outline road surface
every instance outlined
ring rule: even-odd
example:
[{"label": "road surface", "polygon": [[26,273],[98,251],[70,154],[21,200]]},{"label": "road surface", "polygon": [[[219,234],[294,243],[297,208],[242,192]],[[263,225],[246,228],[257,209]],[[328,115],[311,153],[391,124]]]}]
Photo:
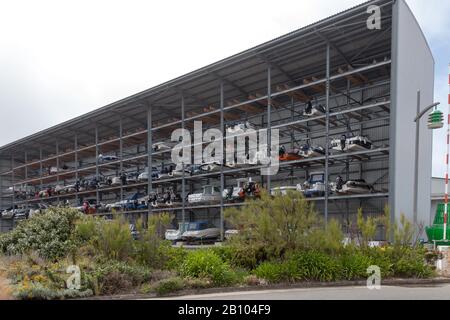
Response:
[{"label": "road surface", "polygon": [[384,286],[379,290],[370,290],[365,287],[343,287],[321,288],[311,288],[295,289],[275,290],[253,291],[242,292],[220,293],[202,295],[184,296],[172,298],[163,298],[160,300],[445,300],[450,299],[450,284],[442,284],[444,285],[422,286]]}]

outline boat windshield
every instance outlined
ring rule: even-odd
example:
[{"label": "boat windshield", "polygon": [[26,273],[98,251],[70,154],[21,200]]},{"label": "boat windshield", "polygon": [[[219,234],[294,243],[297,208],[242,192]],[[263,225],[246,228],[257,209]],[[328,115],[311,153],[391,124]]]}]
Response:
[{"label": "boat windshield", "polygon": [[199,223],[193,222],[195,223],[189,223],[188,230],[189,231],[195,231],[202,230],[206,229],[207,225],[204,223]]},{"label": "boat windshield", "polygon": [[324,175],[322,174],[318,174],[316,175],[312,175],[310,180],[310,184],[311,183],[323,182],[324,180]]}]

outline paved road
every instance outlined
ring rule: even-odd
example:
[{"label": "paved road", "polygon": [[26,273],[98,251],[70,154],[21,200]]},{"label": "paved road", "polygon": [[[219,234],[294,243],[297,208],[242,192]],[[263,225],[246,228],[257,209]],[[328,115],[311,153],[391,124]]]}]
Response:
[{"label": "paved road", "polygon": [[185,296],[173,298],[169,298],[166,300],[337,300],[425,300],[437,300],[450,299],[450,284],[439,285],[424,287],[410,286],[406,287],[384,286],[379,290],[370,290],[365,287],[346,287],[324,288],[291,289],[281,290],[251,291],[245,292],[222,293],[191,296]]}]

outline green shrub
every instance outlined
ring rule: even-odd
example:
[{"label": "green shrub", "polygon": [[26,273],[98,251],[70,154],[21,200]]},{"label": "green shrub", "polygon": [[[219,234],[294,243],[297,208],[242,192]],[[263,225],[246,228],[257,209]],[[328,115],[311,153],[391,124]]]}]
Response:
[{"label": "green shrub", "polygon": [[398,277],[415,278],[427,278],[431,277],[434,273],[432,267],[427,264],[425,260],[425,250],[421,248],[414,249],[414,248],[403,249],[403,254],[397,257],[393,264],[393,269],[394,275]]},{"label": "green shrub", "polygon": [[261,279],[265,279],[266,280],[270,283],[276,283],[284,281],[286,276],[285,271],[285,265],[281,263],[271,262],[265,262],[261,264],[253,271],[254,275]]},{"label": "green shrub", "polygon": [[296,253],[290,257],[288,265],[291,273],[296,280],[313,280],[326,282],[331,281],[339,280],[341,267],[338,261],[334,258],[324,253],[316,251],[305,251],[307,252]]},{"label": "green shrub", "polygon": [[139,237],[137,241],[133,241],[133,252],[132,256],[135,261],[143,265],[150,266],[154,268],[162,268],[167,263],[168,257],[165,253],[169,250],[170,242],[164,240],[165,231],[171,220],[171,216],[166,213],[156,215],[152,215],[148,221],[147,228],[143,228],[144,223],[140,219],[136,223],[137,229],[139,233]]},{"label": "green shrub", "polygon": [[310,235],[308,241],[306,241],[301,245],[300,249],[305,250],[315,250],[332,254],[339,254],[344,250],[343,241],[344,237],[341,225],[335,220],[331,220],[328,225],[326,229],[322,227],[311,230]]},{"label": "green shrub", "polygon": [[52,288],[45,287],[43,284],[37,282],[32,282],[25,286],[22,286],[15,291],[14,294],[15,298],[23,300],[58,300],[67,299],[86,298],[92,296],[93,294],[92,290],[86,290],[82,291],[78,290],[72,290],[66,289],[60,290],[56,290]]},{"label": "green shrub", "polygon": [[381,271],[381,277],[384,279],[392,277],[394,274],[394,267],[393,252],[392,248],[386,247],[382,248],[369,248],[364,250],[364,254],[370,258],[371,265],[374,265],[379,267]]},{"label": "green shrub", "polygon": [[372,265],[371,258],[361,252],[357,251],[353,251],[351,252],[347,252],[341,255],[339,260],[341,267],[341,277],[346,280],[355,280],[364,279],[368,277],[367,271],[368,267]]},{"label": "green shrub", "polygon": [[0,235],[0,252],[10,255],[16,255],[25,254],[35,250],[42,258],[53,260],[66,256],[70,252],[74,250],[78,245],[73,236],[76,222],[83,216],[77,209],[55,207],[47,210],[42,214],[36,215],[29,219],[21,222],[15,229],[7,233]]},{"label": "green shrub", "polygon": [[186,277],[199,278],[208,278],[212,280],[217,286],[228,285],[234,282],[235,278],[228,263],[223,262],[221,258],[211,250],[199,250],[197,251],[189,252],[185,260],[180,269],[181,274]]},{"label": "green shrub", "polygon": [[233,247],[229,245],[223,244],[225,245],[217,246],[211,248],[212,252],[213,252],[221,258],[222,260],[231,264],[236,252],[236,249]]},{"label": "green shrub", "polygon": [[133,253],[133,239],[129,228],[129,224],[119,218],[115,220],[105,221],[98,225],[99,229],[96,237],[91,240],[98,253],[111,260],[125,260]]},{"label": "green shrub", "polygon": [[[313,231],[323,226],[314,208],[312,202],[306,201],[304,197],[298,192],[290,192],[284,196],[280,194],[274,197],[266,192],[262,192],[260,199],[253,201],[249,201],[247,205],[237,208],[230,208],[225,211],[226,219],[239,230],[239,234],[234,237],[230,242],[237,247],[244,247],[256,245],[258,249],[263,247],[266,258],[278,258],[283,257],[286,253],[294,251],[300,248],[309,247],[310,236]],[[250,256],[257,261],[259,257]]]},{"label": "green shrub", "polygon": [[372,248],[364,251],[366,255],[370,258],[371,264],[372,265],[380,266],[382,278],[398,277],[411,278],[427,278],[434,275],[433,267],[426,263],[426,250],[421,247],[414,248],[409,246],[402,246],[394,245],[394,247]]},{"label": "green shrub", "polygon": [[151,272],[150,281],[153,282],[157,282],[166,279],[175,277],[177,274],[178,273],[168,270],[154,270]]},{"label": "green shrub", "polygon": [[178,277],[174,277],[176,278],[171,278],[162,280],[158,282],[152,286],[152,291],[154,291],[157,295],[161,296],[176,292],[184,289],[185,287],[185,283],[183,279]]},{"label": "green shrub", "polygon": [[202,289],[211,288],[213,285],[212,281],[210,279],[204,278],[185,278],[186,287],[194,289]]},{"label": "green shrub", "polygon": [[182,248],[176,248],[169,245],[170,246],[162,246],[161,249],[161,253],[165,258],[165,263],[164,267],[168,269],[169,270],[178,270],[180,267],[184,262],[186,258],[188,253],[186,249]]},{"label": "green shrub", "polygon": [[87,288],[91,289],[96,295],[113,294],[125,292],[129,291],[131,288],[140,286],[142,284],[152,279],[152,271],[148,268],[141,266],[132,265],[124,262],[112,261],[106,261],[96,265],[90,270],[82,269],[82,285]]},{"label": "green shrub", "polygon": [[253,275],[248,275],[248,276],[244,278],[242,283],[249,286],[257,286],[262,284],[266,281],[257,277],[256,275],[252,274]]},{"label": "green shrub", "polygon": [[87,216],[83,216],[83,218],[77,222],[75,230],[75,235],[82,243],[86,243],[94,238],[98,237],[101,230],[101,224],[108,223],[104,219]]},{"label": "green shrub", "polygon": [[234,243],[229,247],[230,251],[231,259],[229,263],[234,266],[244,268],[248,270],[252,270],[258,266],[262,262],[279,258],[274,252],[271,248],[267,248],[262,244],[255,243],[243,244],[238,243]]}]

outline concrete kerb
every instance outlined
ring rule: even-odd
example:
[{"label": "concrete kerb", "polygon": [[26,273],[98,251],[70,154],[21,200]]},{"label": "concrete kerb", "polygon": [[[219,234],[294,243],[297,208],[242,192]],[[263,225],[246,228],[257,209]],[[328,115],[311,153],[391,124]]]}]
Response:
[{"label": "concrete kerb", "polygon": [[[360,281],[350,281],[326,282],[317,282],[287,283],[271,285],[250,286],[232,287],[184,290],[163,296],[159,296],[155,294],[129,294],[110,296],[104,296],[87,298],[87,300],[140,300],[144,299],[178,297],[196,295],[210,294],[223,293],[242,292],[256,291],[275,290],[297,289],[318,288],[347,287],[365,287],[367,283],[365,279]],[[382,286],[433,286],[443,284],[450,284],[450,278],[435,278],[431,279],[389,279],[382,281]]]}]

